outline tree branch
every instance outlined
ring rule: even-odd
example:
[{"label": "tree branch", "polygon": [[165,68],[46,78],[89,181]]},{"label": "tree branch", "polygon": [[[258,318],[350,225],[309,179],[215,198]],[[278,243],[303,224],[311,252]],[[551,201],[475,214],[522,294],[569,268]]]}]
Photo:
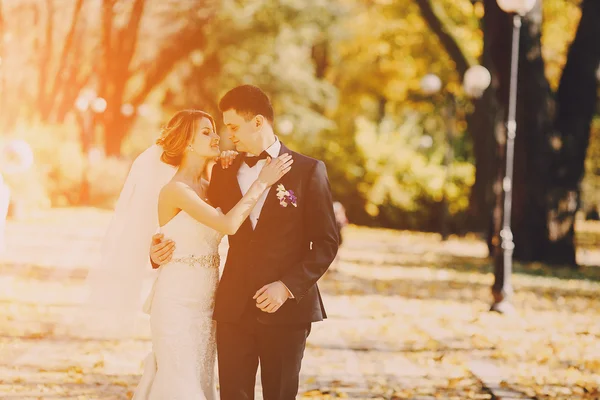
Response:
[{"label": "tree branch", "polygon": [[47,119],[51,107],[48,101],[47,94],[48,77],[49,73],[51,56],[53,51],[54,9],[53,0],[46,0],[46,9],[47,14],[45,36],[45,40],[40,59],[39,68],[38,95],[38,107],[43,119]]},{"label": "tree branch", "polygon": [[[131,103],[136,106],[142,103],[148,95],[171,71],[175,65],[177,63],[189,55],[195,49],[203,48],[206,44],[206,38],[203,31],[197,28],[203,24],[192,24],[195,26],[185,28],[175,37],[167,42],[156,58],[156,61],[147,72],[142,88],[133,98]],[[180,46],[172,46],[171,43],[180,43]]]},{"label": "tree branch", "polygon": [[466,53],[461,47],[457,39],[451,33],[448,24],[446,16],[441,13],[436,14],[433,6],[431,0],[415,0],[418,6],[424,19],[434,34],[436,34],[447,53],[455,63],[458,71],[462,80],[462,78],[469,67],[476,63],[470,59]]},{"label": "tree branch", "polygon": [[145,5],[145,0],[135,0],[130,16],[129,20],[125,28],[120,31],[118,37],[119,37],[118,44],[119,45],[118,52],[119,65],[116,69],[117,74],[127,74],[129,70],[131,61],[135,52],[139,32],[139,28]]},{"label": "tree branch", "polygon": [[102,66],[100,75],[99,90],[99,95],[105,98],[108,96],[109,84],[109,80],[112,73],[112,65],[113,55],[111,49],[112,49],[113,19],[114,15],[113,8],[114,0],[104,0],[102,7],[102,51],[101,62]]},{"label": "tree branch", "polygon": [[588,145],[592,119],[596,111],[598,82],[595,75],[600,63],[600,23],[600,3],[596,0],[584,0],[581,6],[582,10],[582,16],[574,39],[569,48],[565,65],[557,92],[557,111],[555,121],[555,127],[562,136],[564,144],[561,148],[560,156],[565,157],[563,162],[566,166],[564,176],[555,176],[555,182],[566,183],[566,186],[577,187],[584,174],[586,153]]},{"label": "tree branch", "polygon": [[49,98],[49,104],[55,104],[59,92],[62,88],[67,80],[65,75],[65,69],[67,64],[67,60],[71,51],[76,31],[77,23],[82,10],[83,0],[77,0],[74,11],[69,31],[66,37],[58,67],[52,88]]},{"label": "tree branch", "polygon": [[[67,60],[68,64],[65,67],[64,74],[65,78],[64,81],[69,83],[64,85],[57,98],[61,100],[55,110],[54,119],[55,122],[62,123],[73,106],[82,89],[88,84],[92,76],[96,74],[99,67],[97,63],[85,63],[84,58],[82,54],[83,50],[83,35],[76,35],[72,44],[71,55]],[[97,56],[92,56],[92,59],[97,58]],[[97,53],[98,51],[92,53]]]}]

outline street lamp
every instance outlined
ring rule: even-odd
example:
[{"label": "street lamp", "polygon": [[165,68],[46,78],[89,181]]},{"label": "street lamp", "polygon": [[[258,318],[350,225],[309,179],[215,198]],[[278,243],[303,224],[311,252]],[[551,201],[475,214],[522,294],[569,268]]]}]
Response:
[{"label": "street lamp", "polygon": [[433,74],[427,74],[421,79],[420,84],[421,89],[424,94],[429,96],[437,93],[441,90],[442,86],[442,81],[437,75]]},{"label": "street lamp", "polygon": [[535,5],[537,0],[497,0],[498,5],[501,9],[507,13],[513,13],[518,16],[521,17],[528,13],[533,9]]},{"label": "street lamp", "polygon": [[465,92],[469,97],[474,98],[480,98],[491,83],[491,75],[489,71],[484,67],[480,65],[474,65],[467,70],[464,77],[463,86]]},{"label": "street lamp", "polygon": [[[444,159],[445,174],[442,189],[442,201],[441,230],[442,240],[446,240],[448,235],[447,230],[447,219],[448,209],[446,192],[446,188],[450,173],[450,168],[454,157],[453,146],[453,140],[455,135],[457,100],[453,93],[449,92],[446,94],[449,99],[443,102],[448,105],[445,109],[445,118],[447,122],[446,129],[446,155]],[[489,86],[491,82],[491,76],[488,70],[484,66],[476,65],[471,67],[465,72],[463,80],[463,89],[465,94],[471,98],[479,98]],[[442,89],[442,81],[436,74],[427,74],[420,81],[421,90],[425,95],[430,96],[437,95]]]},{"label": "street lamp", "polygon": [[522,17],[533,9],[537,0],[497,0],[498,6],[505,12],[513,15],[512,44],[510,74],[508,115],[506,127],[507,131],[506,154],[505,158],[506,164],[502,186],[504,193],[502,228],[500,232],[502,255],[497,251],[494,258],[494,283],[492,287],[492,292],[494,300],[491,310],[502,313],[510,313],[515,311],[510,301],[513,293],[511,281],[512,269],[512,260],[514,248],[513,234],[511,228],[511,216],[514,161],[514,150],[517,125],[516,118],[517,88],[520,31],[522,23]]}]

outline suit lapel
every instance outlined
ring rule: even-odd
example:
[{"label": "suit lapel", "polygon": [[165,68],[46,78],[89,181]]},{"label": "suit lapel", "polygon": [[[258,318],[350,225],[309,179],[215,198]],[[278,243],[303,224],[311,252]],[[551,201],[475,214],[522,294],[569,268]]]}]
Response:
[{"label": "suit lapel", "polygon": [[[254,230],[254,234],[257,234],[264,229],[264,226],[267,225],[277,207],[282,207],[279,205],[279,201],[277,197],[277,187],[280,183],[285,186],[288,184],[289,174],[290,176],[291,171],[283,177],[276,183],[271,187],[267,194],[267,197],[264,204],[260,214],[258,220],[256,227]],[[278,157],[279,156],[285,153],[292,153],[282,142],[280,150]]]}]

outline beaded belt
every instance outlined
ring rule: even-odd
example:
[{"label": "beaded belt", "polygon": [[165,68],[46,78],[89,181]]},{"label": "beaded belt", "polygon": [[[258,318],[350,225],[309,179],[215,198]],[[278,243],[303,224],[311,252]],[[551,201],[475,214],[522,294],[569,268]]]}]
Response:
[{"label": "beaded belt", "polygon": [[188,256],[176,258],[172,258],[171,262],[181,263],[186,264],[193,267],[200,266],[210,268],[218,268],[220,264],[220,257],[218,253],[206,255],[198,256]]}]

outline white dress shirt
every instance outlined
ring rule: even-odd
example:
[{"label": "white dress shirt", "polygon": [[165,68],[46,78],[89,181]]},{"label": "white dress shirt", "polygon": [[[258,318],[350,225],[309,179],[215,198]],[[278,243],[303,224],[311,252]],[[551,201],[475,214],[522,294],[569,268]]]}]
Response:
[{"label": "white dress shirt", "polygon": [[[258,177],[262,169],[266,163],[266,160],[259,160],[254,167],[250,167],[244,162],[242,162],[237,173],[237,178],[242,194],[245,195],[251,186]],[[257,203],[250,213],[249,218],[253,228],[255,229],[261,212],[267,197],[270,191],[270,188],[264,192],[257,202]],[[277,139],[270,147],[268,147],[265,151],[274,159],[278,157],[281,149],[281,142]]]},{"label": "white dress shirt", "polygon": [[[262,169],[266,163],[266,160],[260,160],[252,167],[251,167],[243,161],[237,173],[237,178],[239,186],[243,195],[245,195],[253,183],[258,177]],[[257,202],[257,203],[250,213],[249,218],[253,229],[255,229],[263,207],[270,190],[270,188],[264,192]],[[281,143],[277,138],[274,143],[265,150],[271,157],[273,159],[278,158],[281,148]],[[294,298],[293,293],[284,285],[288,292],[291,299]]]}]

